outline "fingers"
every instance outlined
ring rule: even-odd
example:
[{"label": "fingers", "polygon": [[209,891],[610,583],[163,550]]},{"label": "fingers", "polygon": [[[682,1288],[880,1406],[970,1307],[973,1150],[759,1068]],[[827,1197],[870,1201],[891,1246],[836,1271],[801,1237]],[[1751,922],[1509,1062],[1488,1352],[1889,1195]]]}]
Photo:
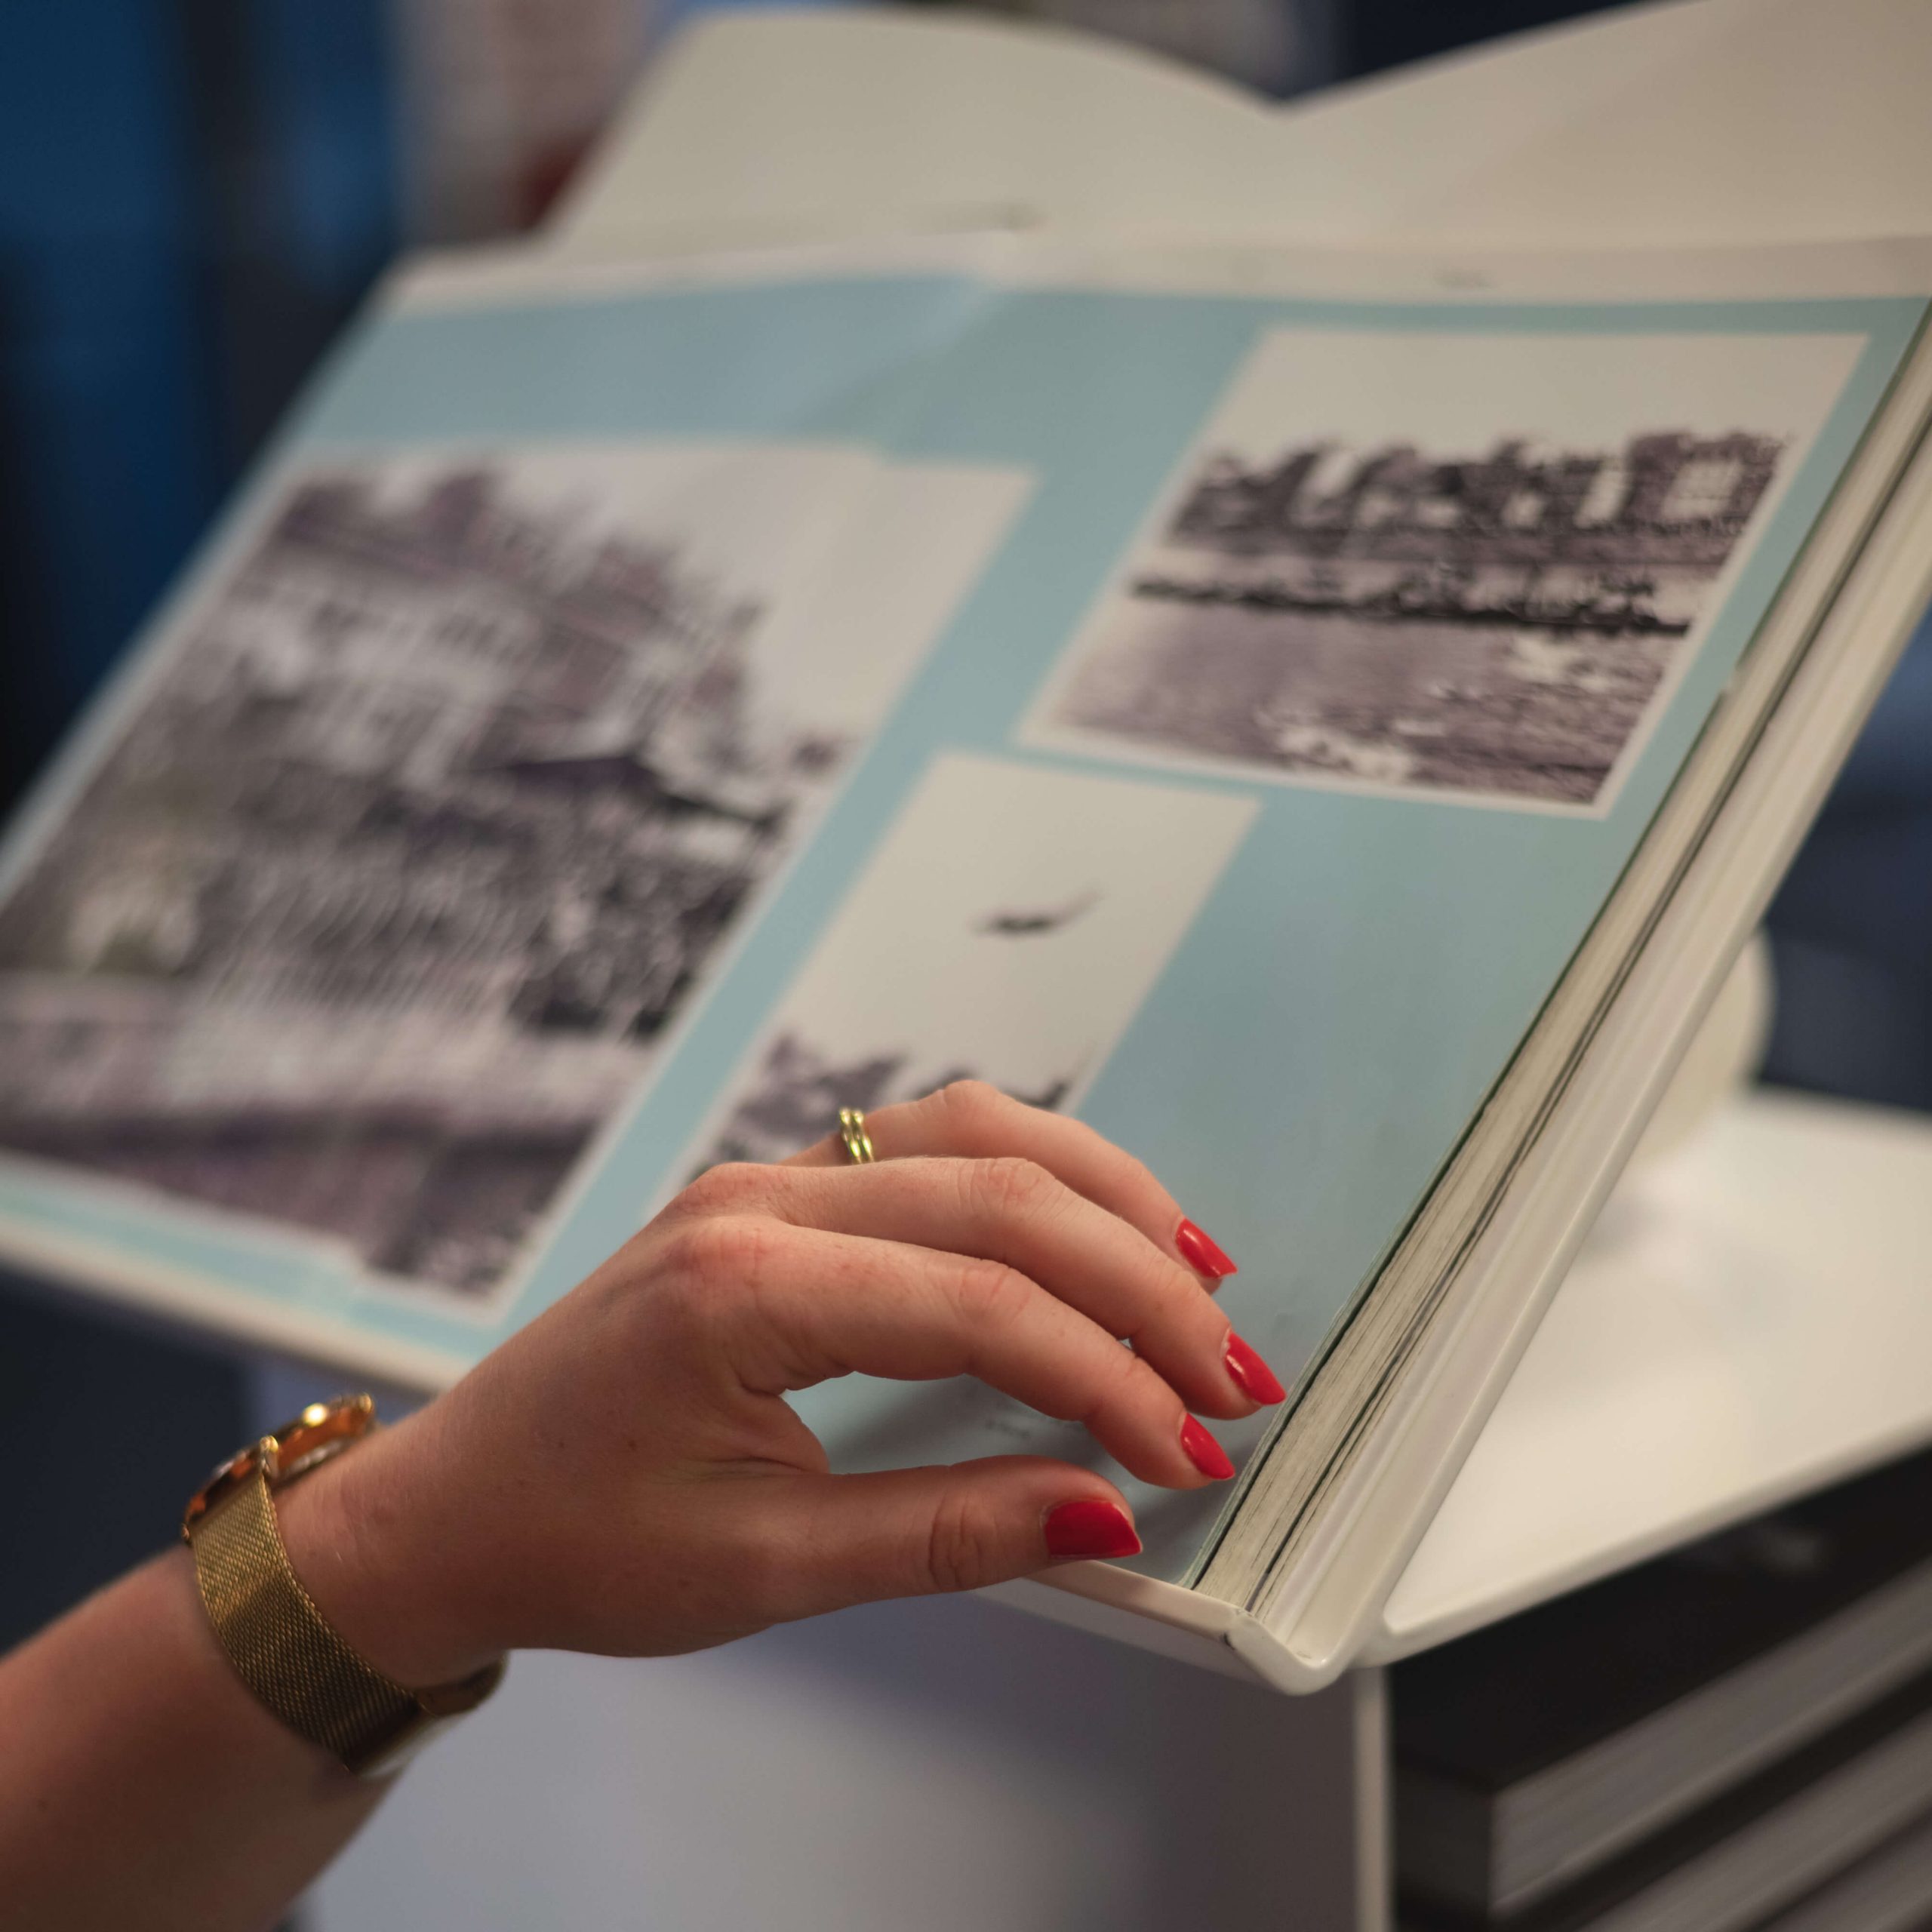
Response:
[{"label": "fingers", "polygon": [[[1213,1286],[1235,1271],[1235,1264],[1183,1214],[1179,1204],[1143,1164],[1084,1123],[1020,1103],[983,1081],[961,1080],[916,1101],[885,1107],[866,1115],[867,1128],[880,1161],[912,1156],[949,1155],[977,1160],[1014,1155],[1032,1160],[1092,1203],[1120,1218]],[[849,1161],[841,1141],[834,1134],[796,1156],[792,1165],[833,1168]]]},{"label": "fingers", "polygon": [[764,1169],[764,1209],[792,1223],[1001,1263],[1038,1284],[1113,1336],[1131,1341],[1136,1354],[1161,1374],[1190,1407],[1214,1416],[1244,1417],[1278,1391],[1257,1358],[1231,1352],[1230,1325],[1198,1278],[1141,1232],[1031,1161],[1008,1155],[981,1160],[934,1157],[826,1169]]},{"label": "fingers", "polygon": [[880,1238],[726,1219],[700,1224],[688,1238],[687,1272],[709,1281],[712,1329],[743,1385],[756,1395],[780,1395],[852,1372],[905,1381],[971,1375],[1044,1414],[1082,1424],[1123,1466],[1147,1481],[1194,1489],[1232,1470],[1164,1376],[1075,1308],[1004,1263]]},{"label": "fingers", "polygon": [[771,1621],[790,1620],[874,1599],[977,1589],[1035,1572],[1057,1561],[1134,1555],[1141,1546],[1120,1494],[1102,1478],[1062,1463],[1035,1457],[998,1457],[958,1464],[859,1475],[786,1477],[748,1488],[724,1504],[748,1513],[739,1540],[764,1552],[757,1587],[761,1613]]}]

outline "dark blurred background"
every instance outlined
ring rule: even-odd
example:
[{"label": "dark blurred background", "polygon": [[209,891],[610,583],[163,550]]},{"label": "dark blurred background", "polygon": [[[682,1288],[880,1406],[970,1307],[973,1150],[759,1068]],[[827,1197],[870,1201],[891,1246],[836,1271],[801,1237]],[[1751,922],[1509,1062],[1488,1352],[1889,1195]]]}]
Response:
[{"label": "dark blurred background", "polygon": [[[657,40],[702,0],[7,0],[0,10],[0,808],[14,801],[149,609],[328,342],[399,246],[512,232],[538,220]],[[0,1459],[13,1470],[7,1543],[35,1561],[0,1568],[0,1647],[165,1538],[186,1491],[250,1426],[240,1367],[214,1352],[105,1323],[0,1281]],[[1921,635],[1860,745],[1770,916],[1780,991],[1769,1076],[1798,1086],[1899,1106],[1932,1105],[1932,641]],[[1543,0],[1017,0],[1004,10],[1122,32],[1279,94],[1346,78],[1597,8]]]}]

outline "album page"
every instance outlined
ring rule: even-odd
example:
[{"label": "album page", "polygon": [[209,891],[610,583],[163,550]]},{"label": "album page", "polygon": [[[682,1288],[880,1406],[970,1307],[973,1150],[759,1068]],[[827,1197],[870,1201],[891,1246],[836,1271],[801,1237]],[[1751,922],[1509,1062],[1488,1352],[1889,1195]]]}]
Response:
[{"label": "album page", "polygon": [[[361,327],[0,848],[0,1247],[21,1265],[366,1374],[446,1380],[572,1285],[707,1164],[794,1152],[835,1119],[969,1076],[1086,1119],[1146,1160],[1241,1264],[1222,1299],[1284,1377],[1312,1363],[1424,1197],[1591,928],[1876,411],[1924,315],[1925,262],[1908,251],[1558,264],[1116,254],[968,243],[568,272],[523,257],[405,277]],[[1093,1457],[1084,1435],[967,1382],[914,1388],[850,1379],[798,1398],[841,1467],[1021,1451]],[[1155,1577],[1186,1577],[1218,1502],[1129,1484]],[[1226,1432],[1237,1457],[1255,1449],[1262,1417]]]}]

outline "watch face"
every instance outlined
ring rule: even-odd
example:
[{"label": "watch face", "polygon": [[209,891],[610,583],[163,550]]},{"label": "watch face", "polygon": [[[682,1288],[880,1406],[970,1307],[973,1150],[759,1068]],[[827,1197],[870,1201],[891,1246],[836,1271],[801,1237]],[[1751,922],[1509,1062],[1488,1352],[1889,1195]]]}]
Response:
[{"label": "watch face", "polygon": [[366,1395],[341,1395],[309,1404],[297,1417],[274,1430],[272,1439],[276,1445],[272,1467],[268,1471],[271,1487],[288,1482],[363,1437],[375,1426],[374,1397]]},{"label": "watch face", "polygon": [[376,1426],[374,1398],[365,1394],[337,1397],[310,1404],[297,1416],[216,1468],[206,1484],[189,1502],[183,1518],[183,1533],[186,1536],[211,1509],[264,1466],[264,1444],[273,1444],[272,1457],[265,1465],[271,1488],[288,1482],[363,1437]]}]

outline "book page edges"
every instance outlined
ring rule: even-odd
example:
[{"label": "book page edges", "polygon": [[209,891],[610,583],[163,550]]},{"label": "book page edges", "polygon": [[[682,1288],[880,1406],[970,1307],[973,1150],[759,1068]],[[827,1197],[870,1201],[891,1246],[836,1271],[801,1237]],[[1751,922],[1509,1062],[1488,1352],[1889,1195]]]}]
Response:
[{"label": "book page edges", "polygon": [[1349,1480],[1354,1506],[1336,1512],[1306,1566],[1311,1583],[1266,1623],[1303,1669],[1324,1682],[1363,1654],[1380,1659],[1398,1648],[1377,1626],[1383,1604],[1454,1479],[1734,958],[1807,828],[1863,718],[1932,595],[1932,563],[1922,537],[1932,518],[1932,448],[1922,444],[1860,560],[1865,582],[1843,589],[1825,620],[1826,630],[1860,633],[1873,641],[1829,663],[1816,656],[1798,673],[1767,733],[1784,741],[1761,746],[1737,783],[1743,798],[1710,837],[1669,937],[1647,948],[1589,1051],[1588,1071],[1573,1087],[1467,1266],[1478,1287],[1464,1308],[1424,1342],[1405,1419],[1391,1419]]}]

